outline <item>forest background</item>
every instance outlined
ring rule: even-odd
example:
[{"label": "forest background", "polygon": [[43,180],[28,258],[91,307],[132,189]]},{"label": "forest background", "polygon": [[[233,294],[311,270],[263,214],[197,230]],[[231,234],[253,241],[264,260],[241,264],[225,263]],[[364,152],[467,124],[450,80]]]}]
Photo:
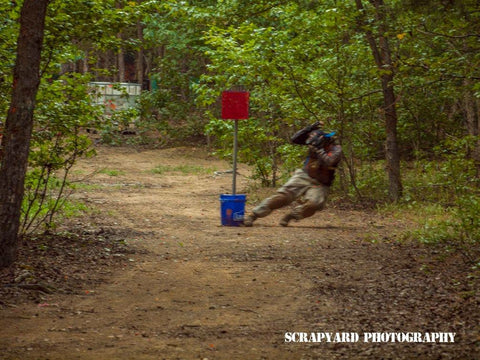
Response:
[{"label": "forest background", "polygon": [[[50,0],[47,9],[40,69],[40,84],[37,95],[19,234],[54,228],[58,212],[69,213],[69,171],[78,157],[94,155],[87,129],[98,133],[102,142],[110,145],[165,146],[205,144],[218,155],[230,158],[232,151],[233,123],[221,120],[219,99],[222,91],[231,89],[250,91],[250,119],[241,122],[239,160],[250,165],[258,186],[278,186],[300,164],[304,149],[289,144],[289,137],[298,129],[319,120],[324,121],[326,130],[336,130],[344,151],[344,160],[338,174],[333,195],[334,201],[351,206],[371,207],[413,218],[419,226],[404,236],[439,246],[446,252],[461,253],[474,269],[480,267],[480,137],[480,72],[480,4],[474,0],[382,0],[264,1],[218,0],[178,1]],[[0,0],[0,107],[6,116],[11,105],[12,87],[22,1]],[[124,82],[130,79],[145,86],[136,108],[114,112],[112,116],[104,116],[105,107],[93,104],[90,81]],[[123,134],[132,129],[134,134],[127,137]]]}]

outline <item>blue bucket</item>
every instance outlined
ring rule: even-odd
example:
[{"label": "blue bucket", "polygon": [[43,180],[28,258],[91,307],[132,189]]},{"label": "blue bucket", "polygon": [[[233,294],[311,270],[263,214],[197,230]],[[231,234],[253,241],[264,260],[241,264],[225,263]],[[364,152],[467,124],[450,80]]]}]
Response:
[{"label": "blue bucket", "polygon": [[228,194],[220,194],[221,210],[221,224],[224,226],[239,226],[243,224],[245,208],[246,196],[245,194],[230,195]]}]

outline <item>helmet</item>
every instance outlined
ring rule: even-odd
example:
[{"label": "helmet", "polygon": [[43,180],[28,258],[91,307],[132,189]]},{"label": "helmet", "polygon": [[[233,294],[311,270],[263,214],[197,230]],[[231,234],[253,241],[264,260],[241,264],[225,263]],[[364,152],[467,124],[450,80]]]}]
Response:
[{"label": "helmet", "polygon": [[309,137],[306,142],[307,145],[312,145],[316,147],[321,147],[327,143],[334,141],[334,136],[336,133],[335,131],[328,133],[327,133],[322,130],[315,130],[311,132]]}]

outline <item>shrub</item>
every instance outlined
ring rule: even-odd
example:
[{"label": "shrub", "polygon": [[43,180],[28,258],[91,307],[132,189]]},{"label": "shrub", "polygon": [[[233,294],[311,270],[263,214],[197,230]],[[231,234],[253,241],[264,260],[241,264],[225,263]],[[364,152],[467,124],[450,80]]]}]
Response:
[{"label": "shrub", "polygon": [[26,176],[25,193],[22,210],[22,224],[21,233],[25,234],[44,227],[48,230],[54,226],[54,217],[66,203],[69,192],[68,174],[79,157],[93,155],[94,151],[90,148],[91,142],[84,129],[91,128],[99,128],[101,124],[101,108],[92,105],[88,93],[88,77],[77,74],[69,74],[58,79],[43,83],[40,88],[35,115],[35,130],[32,135],[31,150],[29,157],[29,170]]}]

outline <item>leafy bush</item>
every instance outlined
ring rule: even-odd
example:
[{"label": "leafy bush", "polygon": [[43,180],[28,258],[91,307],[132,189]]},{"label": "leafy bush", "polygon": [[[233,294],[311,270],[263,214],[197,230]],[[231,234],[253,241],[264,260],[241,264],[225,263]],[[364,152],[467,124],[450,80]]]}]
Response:
[{"label": "leafy bush", "polygon": [[26,177],[25,186],[26,194],[23,200],[22,209],[23,216],[21,226],[21,234],[33,233],[40,229],[49,230],[54,229],[57,224],[55,220],[58,216],[63,217],[71,217],[88,210],[84,203],[70,201],[68,198],[73,186],[68,182],[66,177],[59,178],[50,173],[46,174],[44,169],[37,169],[27,173]]},{"label": "leafy bush", "polygon": [[137,138],[143,143],[149,143],[154,142],[160,145],[174,144],[179,143],[185,143],[197,138],[204,136],[204,129],[205,123],[203,115],[199,114],[193,104],[193,100],[189,99],[182,100],[172,94],[172,89],[160,88],[155,90],[143,92],[139,101],[139,116],[136,121],[135,125],[137,132]]},{"label": "leafy bush", "polygon": [[467,260],[473,264],[480,265],[480,197],[479,180],[476,176],[475,161],[468,155],[478,139],[469,136],[459,139],[448,139],[436,148],[437,157],[436,161],[418,161],[409,173],[410,175],[405,182],[407,204],[416,202],[426,204],[431,203],[439,205],[443,211],[439,216],[433,216],[425,221],[421,229],[412,232],[412,236],[419,239],[423,243],[440,246],[447,252],[457,251],[463,254]]},{"label": "leafy bush", "polygon": [[101,108],[92,105],[88,93],[88,77],[77,74],[71,74],[42,84],[38,96],[35,118],[35,130],[32,135],[29,163],[29,170],[26,176],[25,193],[22,210],[22,233],[34,232],[41,227],[49,229],[54,226],[54,217],[66,203],[70,185],[67,179],[70,171],[78,158],[84,156],[92,156],[95,152],[90,148],[91,142],[85,129],[101,127]]},{"label": "leafy bush", "polygon": [[134,134],[137,129],[136,124],[138,120],[139,112],[136,108],[128,108],[119,110],[113,111],[111,115],[104,115],[102,118],[102,124],[100,130],[100,138],[102,143],[110,145],[121,145],[129,141],[125,136],[131,133]]},{"label": "leafy bush", "polygon": [[468,262],[480,269],[480,217],[477,215],[480,214],[480,196],[466,196],[458,199],[455,207],[449,211],[447,219],[439,220],[427,220],[424,226],[419,230],[413,232],[412,235],[417,238],[423,243],[442,247],[447,253],[452,252],[460,252]]}]

